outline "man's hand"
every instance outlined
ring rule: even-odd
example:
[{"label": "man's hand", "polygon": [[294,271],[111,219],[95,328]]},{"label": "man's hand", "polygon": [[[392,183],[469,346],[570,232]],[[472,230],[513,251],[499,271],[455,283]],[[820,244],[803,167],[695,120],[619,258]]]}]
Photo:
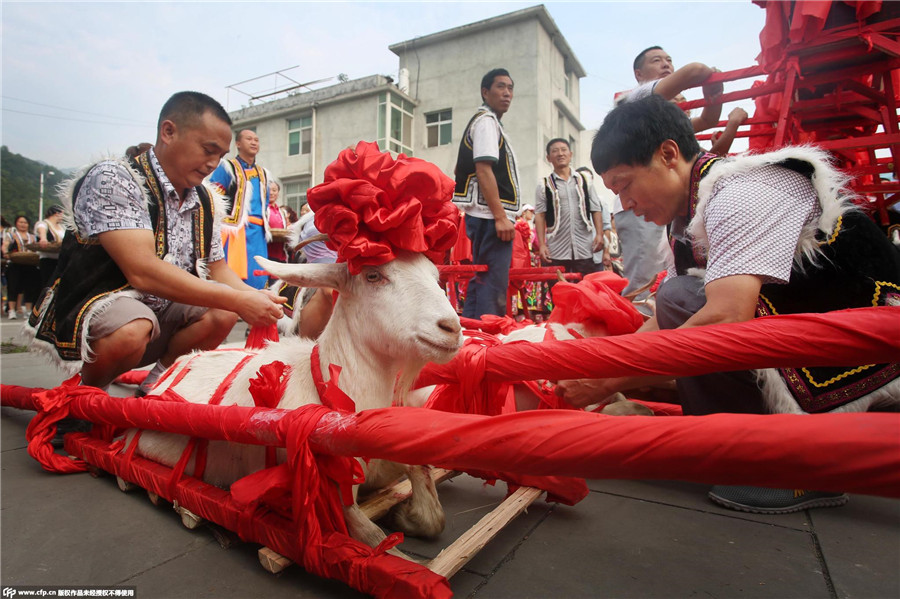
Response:
[{"label": "man's hand", "polygon": [[[724,85],[721,81],[717,83],[706,84],[702,86],[703,97],[708,100],[714,101],[724,93]],[[722,72],[718,69],[714,67],[710,69],[714,73]]]},{"label": "man's hand", "polygon": [[515,225],[504,215],[503,218],[495,218],[495,225],[496,233],[499,239],[505,242],[509,242],[513,240],[516,234]]},{"label": "man's hand", "polygon": [[592,251],[595,252],[599,251],[605,247],[605,242],[602,231],[597,231],[594,237],[592,245]]},{"label": "man's hand", "polygon": [[606,270],[611,270],[612,268],[611,253],[608,247],[604,247],[602,258],[602,264]]},{"label": "man's hand", "polygon": [[607,384],[608,379],[575,379],[559,381],[554,392],[575,408],[582,408],[594,404],[606,405],[612,397],[616,391]]},{"label": "man's hand", "polygon": [[748,113],[744,109],[740,107],[736,107],[730,112],[728,117],[728,121],[739,125],[743,123],[748,117]]},{"label": "man's hand", "polygon": [[539,255],[543,263],[550,263],[551,259],[549,249],[546,243],[541,243],[539,250]]},{"label": "man's hand", "polygon": [[278,296],[267,290],[248,290],[239,292],[239,297],[235,310],[241,318],[251,326],[266,326],[276,323],[283,315],[281,304],[285,303],[286,298]]}]

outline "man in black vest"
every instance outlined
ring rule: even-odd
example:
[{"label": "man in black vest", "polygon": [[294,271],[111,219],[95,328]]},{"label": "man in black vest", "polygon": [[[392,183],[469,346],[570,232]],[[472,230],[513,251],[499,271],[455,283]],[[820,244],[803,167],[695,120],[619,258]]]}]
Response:
[{"label": "man in black vest", "polygon": [[272,325],[282,314],[281,299],[247,286],[224,264],[219,221],[222,211],[202,183],[228,151],[231,134],[229,116],[213,98],[196,92],[179,92],[170,98],[160,112],[156,145],[130,160],[105,160],[71,183],[63,200],[75,228],[66,234],[54,282],[44,293],[38,310],[29,321],[29,331],[34,337],[32,347],[48,352],[64,370],[81,373],[82,384],[106,388],[117,376],[133,368],[156,363],[142,389],[142,393],[179,356],[194,350],[214,348],[227,336],[239,315],[251,325]]},{"label": "man in black vest", "polygon": [[[768,314],[815,313],[865,306],[900,305],[900,253],[866,215],[854,207],[845,176],[834,168],[827,153],[810,147],[787,147],[770,153],[722,158],[700,150],[689,120],[677,106],[656,95],[622,105],[608,114],[592,143],[592,164],[610,190],[618,194],[625,208],[648,221],[669,226],[676,261],[658,292],[656,316],[646,322],[641,331],[745,321]],[[900,402],[900,363],[849,367],[782,369],[719,373],[677,379],[684,414],[699,415],[721,412],[752,413],[810,413],[840,410],[896,409]],[[744,487],[715,487],[709,497],[730,508],[761,513],[785,513],[807,508],[844,504],[847,495]],[[613,392],[647,384],[647,378],[619,378],[561,382],[559,392],[576,406],[601,401]]]},{"label": "man in black vest", "polygon": [[[539,183],[536,191],[535,224],[541,259],[547,265],[564,267],[567,272],[576,272],[586,275],[597,271],[597,267],[593,260],[593,253],[605,249],[604,231],[611,230],[610,218],[597,195],[588,176],[571,168],[572,153],[568,140],[557,138],[547,143],[546,157],[553,167],[553,172]],[[604,250],[604,260],[609,261],[608,250]]]},{"label": "man in black vest", "polygon": [[487,272],[479,273],[469,281],[463,312],[464,317],[479,318],[484,314],[505,315],[506,298],[515,232],[514,222],[519,208],[520,196],[515,156],[499,120],[509,109],[513,96],[513,82],[506,69],[493,69],[484,76],[481,83],[481,95],[484,103],[468,123],[461,139],[455,172],[456,184],[453,201],[465,211],[466,233],[472,243],[473,263],[490,267]]}]

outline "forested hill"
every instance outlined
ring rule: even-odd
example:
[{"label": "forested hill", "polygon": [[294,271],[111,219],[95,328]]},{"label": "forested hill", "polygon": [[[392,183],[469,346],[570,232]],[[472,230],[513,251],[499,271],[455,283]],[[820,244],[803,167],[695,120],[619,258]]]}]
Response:
[{"label": "forested hill", "polygon": [[[0,169],[2,176],[0,183],[0,203],[3,217],[11,224],[19,214],[25,214],[34,225],[38,216],[40,177],[41,170],[44,169],[44,210],[58,202],[56,195],[56,185],[69,176],[58,168],[44,164],[12,152],[4,145],[0,149]],[[54,174],[50,175],[51,170]]]}]

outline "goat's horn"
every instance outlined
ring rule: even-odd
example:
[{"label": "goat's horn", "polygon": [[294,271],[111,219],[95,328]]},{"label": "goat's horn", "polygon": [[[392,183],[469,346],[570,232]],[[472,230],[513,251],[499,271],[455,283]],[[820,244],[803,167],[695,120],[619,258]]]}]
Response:
[{"label": "goat's horn", "polygon": [[633,301],[635,297],[647,290],[656,282],[655,278],[638,289],[630,293],[623,296],[626,300]]},{"label": "goat's horn", "polygon": [[561,271],[562,270],[557,269],[556,271],[556,275],[558,280],[558,282],[566,282],[566,280],[564,276]]},{"label": "goat's horn", "polygon": [[323,233],[318,234],[313,236],[302,241],[295,245],[293,249],[296,250],[300,249],[314,242],[323,241],[328,241],[328,235]]}]

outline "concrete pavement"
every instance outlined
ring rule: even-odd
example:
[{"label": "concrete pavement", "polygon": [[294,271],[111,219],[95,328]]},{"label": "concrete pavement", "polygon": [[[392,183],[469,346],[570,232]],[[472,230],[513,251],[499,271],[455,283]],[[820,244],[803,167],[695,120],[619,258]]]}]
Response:
[{"label": "concrete pavement", "polygon": [[[690,597],[895,599],[900,596],[900,500],[854,495],[846,506],[775,516],[745,514],[720,508],[706,498],[707,487],[682,481],[587,481],[591,494],[574,508],[537,501],[450,580],[455,597],[491,598]],[[143,492],[120,493],[113,477],[94,478],[87,474],[49,475],[26,453],[25,428],[33,413],[4,407],[0,413],[0,586],[134,588],[134,596],[146,599],[207,598],[338,598],[362,596],[340,582],[317,579],[295,565],[275,576],[259,567],[255,545],[245,544],[224,550],[207,529],[186,530],[173,510],[152,505]],[[506,485],[488,486],[465,474],[438,486],[447,517],[447,530],[435,541],[408,539],[400,548],[417,558],[429,559],[504,499]],[[0,377],[5,384],[52,387],[64,378],[41,358],[27,354],[4,354],[0,360]],[[0,330],[4,342],[14,336],[21,324],[3,319]],[[118,388],[112,394],[128,395],[133,389]],[[235,329],[234,339],[243,338],[243,329]]]}]

